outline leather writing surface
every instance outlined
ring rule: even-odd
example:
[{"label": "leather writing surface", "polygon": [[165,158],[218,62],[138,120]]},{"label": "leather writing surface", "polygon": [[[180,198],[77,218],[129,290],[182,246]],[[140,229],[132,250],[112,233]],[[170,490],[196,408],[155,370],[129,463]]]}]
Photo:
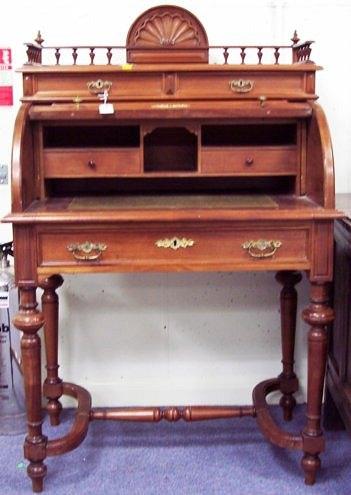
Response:
[{"label": "leather writing surface", "polygon": [[137,195],[94,197],[76,197],[69,203],[68,210],[74,210],[101,209],[105,210],[125,208],[129,209],[150,208],[154,209],[175,208],[230,208],[278,208],[277,204],[269,195],[258,195],[250,194],[241,195],[237,194],[227,195],[183,195],[157,195],[135,196]]}]

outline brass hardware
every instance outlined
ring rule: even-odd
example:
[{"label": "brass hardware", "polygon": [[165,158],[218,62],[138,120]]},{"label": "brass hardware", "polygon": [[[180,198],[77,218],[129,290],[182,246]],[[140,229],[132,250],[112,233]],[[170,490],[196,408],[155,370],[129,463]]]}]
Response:
[{"label": "brass hardware", "polygon": [[97,260],[101,257],[103,250],[104,252],[107,248],[106,244],[100,243],[92,243],[88,241],[80,244],[78,243],[69,244],[67,247],[67,251],[72,252],[74,259],[81,261],[93,261]]},{"label": "brass hardware", "polygon": [[244,93],[249,92],[253,89],[254,85],[254,81],[250,80],[247,80],[239,79],[237,80],[233,80],[229,82],[230,89],[234,92],[240,93]]},{"label": "brass hardware", "polygon": [[274,255],[278,248],[280,248],[283,242],[276,240],[268,240],[260,239],[256,241],[252,240],[244,242],[241,246],[246,250],[248,250],[249,255],[255,258],[266,258],[271,257]]},{"label": "brass hardware", "polygon": [[76,96],[73,100],[73,101],[76,105],[76,109],[78,110],[80,106],[81,101],[82,103],[82,98],[81,98],[78,96]]},{"label": "brass hardware", "polygon": [[96,164],[93,160],[89,160],[88,162],[88,166],[92,169],[95,169],[96,168]]},{"label": "brass hardware", "polygon": [[250,166],[254,163],[254,161],[253,157],[247,157],[245,160],[245,165]]},{"label": "brass hardware", "polygon": [[266,100],[267,102],[267,97],[262,95],[263,96],[261,96],[258,98],[260,103],[260,107],[262,107],[262,109],[265,105]]},{"label": "brass hardware", "polygon": [[192,239],[187,239],[183,237],[184,238],[172,237],[174,238],[169,238],[161,239],[156,241],[155,244],[158,248],[169,248],[173,250],[178,250],[179,248],[183,248],[192,247],[195,243],[196,242]]},{"label": "brass hardware", "polygon": [[166,109],[164,110],[173,109],[185,109],[190,107],[190,105],[186,103],[159,103],[157,104],[151,104],[151,108],[154,109]]},{"label": "brass hardware", "polygon": [[101,94],[107,91],[107,94],[110,90],[112,85],[112,81],[104,81],[100,79],[99,79],[95,81],[91,81],[87,83],[88,90],[93,94]]}]

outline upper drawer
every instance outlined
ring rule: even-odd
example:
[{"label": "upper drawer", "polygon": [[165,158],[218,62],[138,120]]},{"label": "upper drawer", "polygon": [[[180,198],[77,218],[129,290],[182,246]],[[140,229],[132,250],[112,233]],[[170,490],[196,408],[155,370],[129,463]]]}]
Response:
[{"label": "upper drawer", "polygon": [[237,71],[229,72],[219,72],[199,73],[184,72],[179,74],[179,81],[177,89],[177,97],[194,98],[198,99],[209,98],[217,98],[234,99],[267,97],[282,98],[291,98],[299,96],[307,97],[307,91],[305,74],[296,72],[283,72],[277,73]]},{"label": "upper drawer", "polygon": [[203,174],[214,174],[223,173],[243,175],[297,175],[297,150],[296,146],[277,147],[248,147],[214,147],[202,148],[201,155],[201,169]]},{"label": "upper drawer", "polygon": [[52,149],[44,151],[44,176],[47,178],[102,177],[112,177],[118,175],[127,175],[140,173],[141,169],[140,153],[139,148],[135,148],[131,149],[127,148],[113,149],[90,148],[85,150],[67,149]]},{"label": "upper drawer", "polygon": [[264,71],[263,66],[256,70],[245,70],[241,67],[236,70],[228,66],[209,65],[198,67],[179,66],[174,65],[154,70],[130,65],[127,71],[114,68],[114,72],[77,73],[73,74],[69,72],[59,74],[42,72],[34,75],[35,81],[26,85],[26,96],[33,95],[40,100],[65,99],[72,102],[78,95],[84,102],[93,101],[98,101],[97,97],[89,92],[87,84],[99,80],[112,82],[109,94],[112,100],[162,100],[166,98],[170,98],[198,100],[258,98],[262,96],[280,99],[315,99],[314,86],[314,70],[307,63],[293,69],[284,70],[280,67]]}]

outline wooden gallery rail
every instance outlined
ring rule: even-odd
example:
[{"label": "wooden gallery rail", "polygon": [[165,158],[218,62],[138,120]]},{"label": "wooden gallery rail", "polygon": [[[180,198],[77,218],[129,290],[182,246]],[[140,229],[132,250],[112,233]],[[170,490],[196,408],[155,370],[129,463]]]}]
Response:
[{"label": "wooden gallery rail", "polygon": [[[300,43],[295,32],[291,46],[210,46],[203,26],[195,16],[181,7],[164,6],[151,8],[136,19],[128,33],[126,47],[101,46],[45,47],[41,36],[27,47],[28,61],[22,68],[24,94],[14,129],[12,175],[12,212],[4,220],[13,223],[17,282],[20,293],[20,310],[13,323],[22,331],[22,354],[28,423],[24,448],[34,492],[41,492],[46,471],[45,458],[72,450],[84,440],[91,420],[152,421],[189,421],[254,416],[262,433],[272,444],[303,451],[302,463],[306,484],[314,484],[325,444],[320,420],[326,357],[326,328],[334,318],[328,303],[328,284],[332,280],[333,222],[340,214],[335,210],[333,158],[327,121],[320,106],[316,104],[315,74],[319,67],[310,60],[311,42]],[[64,283],[61,274],[152,271],[254,271],[275,270],[281,289],[282,372],[279,377],[262,382],[253,389],[253,406],[212,406],[92,408],[90,394],[80,386],[62,381],[58,373],[58,288]],[[301,434],[292,434],[280,428],[271,416],[265,397],[273,391],[280,391],[284,420],[292,419],[298,382],[293,365],[298,282],[304,270],[310,282],[310,305],[302,314],[308,326],[308,375],[306,424]],[[47,374],[43,389],[51,425],[59,425],[62,394],[77,399],[77,411],[70,433],[52,441],[42,433],[42,389],[39,329],[44,326]],[[224,64],[209,64],[209,53],[215,49],[222,54]],[[37,310],[36,287],[43,288],[42,311]],[[125,51],[124,63],[116,64],[117,51]],[[288,63],[282,63],[282,52],[292,55]],[[102,50],[104,63],[96,63]],[[45,53],[53,54],[51,66]],[[80,63],[85,52],[87,66]]]}]

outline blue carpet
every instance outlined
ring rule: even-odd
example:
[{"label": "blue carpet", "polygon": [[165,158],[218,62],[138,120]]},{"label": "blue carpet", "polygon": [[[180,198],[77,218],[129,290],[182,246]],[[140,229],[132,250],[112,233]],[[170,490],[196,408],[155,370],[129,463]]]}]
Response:
[{"label": "blue carpet", "polygon": [[[316,484],[310,488],[304,485],[300,465],[301,453],[281,449],[266,443],[252,418],[232,419],[187,424],[183,422],[172,424],[164,422],[158,424],[110,422],[95,422],[91,424],[87,438],[78,449],[62,456],[47,459],[48,473],[44,483],[44,493],[51,495],[169,495],[282,495],[289,494],[324,495],[351,495],[351,438],[344,432],[326,432],[327,450],[322,456],[322,467]],[[6,437],[2,436],[0,440],[0,495],[15,495],[32,493],[26,472],[26,464],[23,460],[21,436]],[[69,429],[71,412],[64,412],[62,425],[54,429],[45,425],[46,434],[50,433],[50,437],[60,436]],[[293,423],[289,423],[289,431],[300,432],[303,422],[303,406],[298,406]],[[280,412],[276,406],[273,413],[280,418]]]}]

